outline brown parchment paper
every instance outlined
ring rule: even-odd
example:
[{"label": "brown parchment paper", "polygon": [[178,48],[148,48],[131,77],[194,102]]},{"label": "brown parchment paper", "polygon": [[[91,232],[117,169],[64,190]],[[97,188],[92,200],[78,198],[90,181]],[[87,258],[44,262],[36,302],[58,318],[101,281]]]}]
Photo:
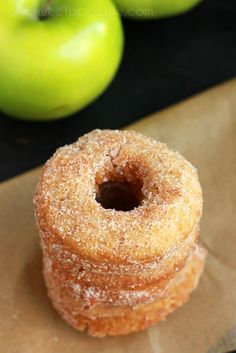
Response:
[{"label": "brown parchment paper", "polygon": [[90,338],[85,334],[77,332],[64,323],[52,308],[47,297],[41,271],[41,255],[34,221],[32,203],[33,191],[38,178],[39,170],[35,170],[0,185],[0,353],[133,353],[221,353],[236,349],[236,195],[236,81],[231,81],[135,124],[131,128],[168,143],[170,147],[178,150],[198,168],[201,182],[203,187],[205,204],[201,230],[202,240],[209,252],[205,271],[198,288],[187,304],[173,314],[165,321],[147,331],[122,337],[99,339]]}]

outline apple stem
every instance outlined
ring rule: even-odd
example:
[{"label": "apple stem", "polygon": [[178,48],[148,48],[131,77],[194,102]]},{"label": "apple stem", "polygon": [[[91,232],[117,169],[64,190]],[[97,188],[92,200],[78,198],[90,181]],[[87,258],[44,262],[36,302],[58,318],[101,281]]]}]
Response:
[{"label": "apple stem", "polygon": [[45,3],[44,7],[41,9],[39,17],[40,20],[44,20],[48,18],[50,15],[49,11],[50,9],[52,0],[46,0]]}]

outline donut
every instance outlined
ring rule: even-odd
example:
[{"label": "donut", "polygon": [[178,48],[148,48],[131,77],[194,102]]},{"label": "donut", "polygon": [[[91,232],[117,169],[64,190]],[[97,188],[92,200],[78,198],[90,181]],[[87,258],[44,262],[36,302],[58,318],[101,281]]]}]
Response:
[{"label": "donut", "polygon": [[[95,130],[80,138],[75,143],[59,148],[43,168],[34,198],[36,220],[39,231],[44,263],[44,275],[49,295],[55,308],[68,323],[79,330],[86,330],[93,336],[124,334],[145,328],[163,318],[184,302],[194,288],[202,271],[205,255],[197,257],[196,250],[203,255],[204,251],[197,245],[199,236],[199,224],[202,213],[202,192],[196,169],[178,153],[171,150],[164,144],[132,131],[106,130]],[[180,289],[180,281],[183,285]]]},{"label": "donut", "polygon": [[[55,283],[50,275],[46,271],[45,278],[49,291],[49,295],[52,299],[53,306],[64,319],[67,322],[76,329],[80,331],[87,331],[91,336],[98,337],[103,337],[107,335],[123,335],[138,331],[144,330],[160,321],[165,320],[166,316],[185,303],[188,299],[191,292],[196,288],[201,274],[203,270],[206,253],[205,249],[197,245],[192,251],[184,267],[175,277],[171,279],[166,289],[164,294],[157,299],[152,300],[148,303],[131,306],[130,305],[122,306],[107,305],[91,306],[85,305],[75,296],[65,292],[62,287]],[[60,292],[55,288],[61,288]],[[70,309],[73,305],[73,311]]]},{"label": "donut", "polygon": [[[71,283],[75,283],[80,290],[80,294],[81,298],[86,297],[86,302],[93,303],[96,297],[96,304],[103,304],[112,301],[114,306],[127,304],[132,305],[143,303],[150,301],[152,297],[156,298],[162,293],[166,283],[168,283],[171,278],[184,267],[185,259],[175,265],[172,270],[167,273],[155,278],[154,274],[148,278],[143,269],[141,274],[135,276],[126,272],[123,276],[124,285],[115,287],[113,281],[111,287],[109,281],[107,284],[107,278],[108,274],[103,273],[103,278],[101,282],[101,274],[97,275],[97,272],[94,273],[92,269],[80,263],[76,265],[75,257],[62,246],[56,245],[56,251],[50,257],[47,253],[47,248],[44,247],[44,257],[49,264],[53,257],[53,272],[51,275],[60,282],[60,279],[63,278],[62,283],[63,287],[67,286],[70,292]],[[171,251],[171,254],[167,254],[167,258],[160,261],[159,268],[161,269],[164,260],[169,266],[170,259],[173,261],[176,256]],[[188,244],[194,235],[195,240],[198,233],[194,232],[188,240]],[[130,278],[135,285],[126,286],[129,279]],[[72,256],[74,258],[73,262],[69,261]],[[138,290],[138,296],[135,290]],[[175,254],[179,254],[176,250]],[[121,284],[121,274],[120,277],[120,282]],[[152,264],[153,266],[158,264]]]}]

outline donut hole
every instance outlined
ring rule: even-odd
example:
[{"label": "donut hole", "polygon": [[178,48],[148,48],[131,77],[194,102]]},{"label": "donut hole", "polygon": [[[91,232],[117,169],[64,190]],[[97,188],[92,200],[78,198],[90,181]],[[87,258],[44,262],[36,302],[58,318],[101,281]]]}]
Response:
[{"label": "donut hole", "polygon": [[127,181],[116,181],[112,180],[101,183],[98,187],[98,190],[96,196],[96,201],[101,204],[103,208],[108,209],[113,209],[117,211],[122,211],[126,212],[132,210],[140,205],[143,198],[142,190],[142,184],[138,182],[136,183],[131,182]]}]

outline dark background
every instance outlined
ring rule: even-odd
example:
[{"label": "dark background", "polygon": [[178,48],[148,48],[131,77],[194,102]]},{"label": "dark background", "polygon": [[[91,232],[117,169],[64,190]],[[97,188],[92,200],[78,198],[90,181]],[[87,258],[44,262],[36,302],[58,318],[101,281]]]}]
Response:
[{"label": "dark background", "polygon": [[118,74],[110,87],[98,100],[87,108],[73,116],[64,120],[50,123],[31,123],[14,120],[0,114],[0,180],[4,180],[45,162],[58,146],[75,141],[77,137],[94,128],[119,128],[145,116],[186,98],[211,86],[233,77],[236,71],[236,0],[205,0],[200,5],[187,14],[177,17],[158,21],[146,22],[124,21],[124,25],[126,40],[125,55]]}]

